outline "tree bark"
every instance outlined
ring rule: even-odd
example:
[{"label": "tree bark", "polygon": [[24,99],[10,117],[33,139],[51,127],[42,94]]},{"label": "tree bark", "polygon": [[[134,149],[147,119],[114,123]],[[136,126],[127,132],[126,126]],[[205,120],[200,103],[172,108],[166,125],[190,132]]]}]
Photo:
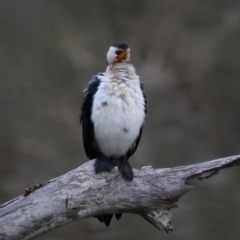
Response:
[{"label": "tree bark", "polygon": [[83,218],[112,213],[134,213],[142,216],[149,222],[159,229],[166,232],[172,231],[173,227],[170,223],[171,215],[169,211],[172,208],[177,206],[175,202],[182,196],[203,179],[208,178],[216,174],[222,169],[233,166],[240,165],[240,155],[229,157],[191,165],[171,168],[158,169],[154,169],[150,166],[146,166],[141,169],[134,169],[134,180],[131,182],[125,180],[116,168],[110,173],[95,174],[93,165],[95,160],[89,161],[77,168],[61,176],[47,182],[44,186],[25,197],[20,196],[0,206],[0,239],[8,240],[21,239],[33,239],[55,228],[73,221]]}]

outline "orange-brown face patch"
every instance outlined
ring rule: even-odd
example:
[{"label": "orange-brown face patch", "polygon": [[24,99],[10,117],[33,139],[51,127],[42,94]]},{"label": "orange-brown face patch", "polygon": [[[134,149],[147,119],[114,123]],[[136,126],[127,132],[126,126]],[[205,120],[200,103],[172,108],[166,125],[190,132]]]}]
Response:
[{"label": "orange-brown face patch", "polygon": [[117,57],[117,58],[119,62],[123,60],[126,60],[128,56],[128,52],[126,51],[124,51],[120,53]]}]

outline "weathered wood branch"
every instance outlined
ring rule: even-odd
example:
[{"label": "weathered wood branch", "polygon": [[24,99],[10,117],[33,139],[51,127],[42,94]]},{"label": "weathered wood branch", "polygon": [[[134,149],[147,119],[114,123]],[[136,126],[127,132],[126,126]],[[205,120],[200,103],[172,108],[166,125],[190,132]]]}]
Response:
[{"label": "weathered wood branch", "polygon": [[203,179],[210,177],[218,173],[222,169],[233,166],[240,165],[240,155],[215,160],[192,165],[171,168],[159,169],[153,169],[150,166],[144,167],[140,170],[134,168],[134,179],[131,183],[123,179],[121,175],[116,168],[111,173],[95,174],[93,166],[94,161],[89,161],[76,169],[49,181],[46,185],[30,194],[28,197],[20,196],[0,206],[0,239],[8,240],[21,239],[32,239],[60,226],[79,219],[109,213],[133,213],[141,215],[148,221],[160,230],[168,232],[173,230],[170,220],[171,216],[169,210],[175,206],[179,198]]}]

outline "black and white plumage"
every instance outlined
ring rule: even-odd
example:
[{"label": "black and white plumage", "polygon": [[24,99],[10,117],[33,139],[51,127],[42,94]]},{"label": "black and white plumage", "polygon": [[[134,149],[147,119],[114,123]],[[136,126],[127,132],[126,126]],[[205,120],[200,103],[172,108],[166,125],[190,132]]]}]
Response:
[{"label": "black and white plumage", "polygon": [[[86,154],[89,159],[96,159],[95,164],[95,170],[97,174],[104,171],[111,171],[116,165],[124,178],[132,182],[133,178],[133,171],[128,161],[129,157],[133,155],[137,148],[141,137],[142,129],[146,113],[146,100],[143,91],[143,86],[133,66],[130,62],[130,48],[124,43],[111,46],[107,54],[108,67],[104,73],[95,75],[85,88],[86,95],[81,109],[80,120],[82,127],[84,147]],[[99,220],[109,226],[112,214],[98,217]],[[115,217],[120,218],[120,214]]]}]

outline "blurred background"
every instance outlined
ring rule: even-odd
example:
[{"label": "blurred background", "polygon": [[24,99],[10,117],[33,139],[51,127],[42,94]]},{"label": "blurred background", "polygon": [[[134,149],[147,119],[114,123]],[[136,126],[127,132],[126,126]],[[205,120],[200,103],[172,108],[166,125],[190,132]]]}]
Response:
[{"label": "blurred background", "polygon": [[[240,2],[232,0],[193,0],[189,1],[167,0],[141,0],[63,1],[59,0],[25,1],[1,0],[0,5],[0,161],[0,202],[2,203],[23,193],[25,188],[38,182],[45,182],[77,167],[86,161],[78,117],[84,94],[82,90],[94,74],[106,70],[106,53],[111,44],[125,40],[131,47],[132,61],[145,86],[145,91],[148,101],[148,113],[141,142],[137,151],[131,159],[132,166],[139,168],[145,165],[151,165],[155,168],[179,166],[239,154],[240,150]],[[124,214],[120,222],[114,220],[108,229],[94,218],[84,219],[59,228],[39,238],[43,240],[67,239],[71,240],[82,239],[90,240],[131,239],[164,239],[224,240],[240,239],[240,168],[233,168],[221,172],[216,176],[203,182],[180,200],[178,209],[172,209],[174,232],[170,234],[163,234],[137,215]]]}]

